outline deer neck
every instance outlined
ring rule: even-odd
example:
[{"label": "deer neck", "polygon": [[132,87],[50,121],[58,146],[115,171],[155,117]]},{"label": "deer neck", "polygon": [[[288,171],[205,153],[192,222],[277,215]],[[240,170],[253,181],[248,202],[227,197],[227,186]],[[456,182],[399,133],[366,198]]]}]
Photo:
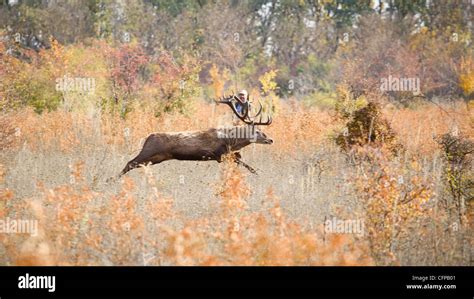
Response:
[{"label": "deer neck", "polygon": [[252,143],[251,142],[249,139],[237,138],[239,139],[232,140],[231,144],[231,148],[234,152],[235,151],[242,149],[244,147],[245,147]]},{"label": "deer neck", "polygon": [[237,127],[233,127],[228,129],[224,129],[220,132],[221,136],[225,136],[225,141],[226,143],[233,151],[238,150],[250,144],[253,136],[251,131],[247,130],[245,126],[241,126]]}]

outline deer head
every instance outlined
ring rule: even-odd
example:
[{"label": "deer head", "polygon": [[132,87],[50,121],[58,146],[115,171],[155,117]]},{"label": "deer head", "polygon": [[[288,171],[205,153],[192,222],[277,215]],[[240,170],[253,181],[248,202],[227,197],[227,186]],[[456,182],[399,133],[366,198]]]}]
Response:
[{"label": "deer head", "polygon": [[[232,95],[226,96],[220,98],[215,102],[228,105],[239,119],[246,124],[253,126],[259,125],[266,126],[272,124],[272,118],[268,115],[266,121],[262,121],[262,117],[261,113],[263,108],[259,100],[259,110],[254,116],[250,116],[249,108],[250,96],[248,102],[242,103],[238,97],[233,94]],[[243,107],[243,112],[241,113],[238,112],[235,103],[237,100]],[[260,115],[259,122],[254,120]]]},{"label": "deer head", "polygon": [[[266,121],[262,121],[262,117],[261,113],[263,108],[259,101],[259,110],[254,116],[250,116],[249,100],[245,102],[241,102],[239,98],[233,94],[231,95],[222,97],[215,102],[228,105],[236,116],[243,122],[249,126],[242,127],[235,127],[234,130],[244,130],[247,132],[247,136],[252,137],[248,139],[251,143],[264,144],[272,144],[273,140],[270,138],[263,132],[255,126],[267,126],[271,124],[272,120],[271,116],[267,116]],[[235,103],[238,101],[243,108],[240,114],[238,110]],[[260,116],[258,121],[255,119]]]}]

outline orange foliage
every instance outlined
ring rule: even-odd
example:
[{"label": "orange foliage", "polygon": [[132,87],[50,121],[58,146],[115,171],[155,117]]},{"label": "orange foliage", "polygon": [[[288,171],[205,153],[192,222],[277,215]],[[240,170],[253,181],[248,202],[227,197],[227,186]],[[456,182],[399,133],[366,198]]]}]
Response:
[{"label": "orange foliage", "polygon": [[[393,237],[404,232],[400,228],[431,214],[425,210],[424,204],[434,193],[430,179],[421,175],[416,159],[405,166],[394,166],[383,152],[367,154],[373,164],[363,164],[357,169],[365,171],[365,176],[360,173],[351,180],[367,212],[368,242],[343,235],[333,234],[323,237],[322,228],[312,228],[288,216],[272,189],[268,189],[261,211],[250,211],[247,201],[253,191],[247,183],[247,175],[232,163],[225,162],[216,190],[220,203],[218,210],[212,216],[189,219],[173,208],[174,199],[160,194],[160,186],[145,167],[147,195],[139,198],[135,193],[139,189],[133,180],[125,177],[119,190],[95,190],[84,177],[85,161],[75,160],[70,166],[70,179],[68,184],[46,187],[39,181],[34,197],[19,200],[10,189],[0,190],[0,210],[3,216],[13,215],[33,218],[39,221],[39,232],[37,237],[21,235],[2,236],[6,251],[5,263],[23,265],[132,265],[136,264],[159,265],[364,265],[378,263],[397,263],[391,247]],[[84,148],[105,145],[109,148],[125,148],[131,153],[140,147],[140,140],[155,131],[178,131],[188,129],[203,129],[214,126],[220,107],[213,112],[213,106],[204,104],[199,106],[192,119],[176,113],[157,118],[150,112],[132,112],[124,119],[105,114],[96,119],[72,112],[56,111],[39,115],[27,110],[6,115],[4,121],[19,129],[5,132],[15,140],[7,145],[4,151],[17,151],[21,146],[35,152],[46,151],[72,153],[80,146]],[[309,153],[327,138],[334,128],[329,113],[316,110],[305,110],[296,104],[285,106],[287,112],[276,116],[273,125],[263,129],[275,140],[275,144],[258,150],[278,159],[279,154],[287,159],[297,150]],[[465,115],[462,107],[448,109],[451,114],[442,113],[435,107],[426,107],[423,111],[411,110],[387,111],[388,118],[409,151],[418,154],[434,153],[435,145],[431,144],[431,133],[443,132],[451,126],[451,115]],[[458,117],[456,123],[461,131],[471,134],[468,118]],[[1,161],[0,181],[9,171],[7,161]],[[404,177],[404,184],[397,183],[400,175]],[[374,260],[367,254],[377,252]]]},{"label": "orange foliage", "polygon": [[444,107],[437,107],[433,105],[426,105],[421,109],[399,109],[385,112],[387,118],[393,128],[399,136],[398,140],[402,142],[404,147],[411,153],[415,153],[421,155],[427,155],[436,151],[439,147],[433,137],[449,132],[454,131],[463,132],[472,138],[474,137],[473,123],[470,119],[471,114],[464,105],[460,104],[450,108]]}]

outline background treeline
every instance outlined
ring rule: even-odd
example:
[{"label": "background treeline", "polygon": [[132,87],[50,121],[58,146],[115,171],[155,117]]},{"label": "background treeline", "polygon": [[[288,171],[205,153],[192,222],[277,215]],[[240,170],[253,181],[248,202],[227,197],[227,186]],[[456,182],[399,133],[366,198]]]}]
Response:
[{"label": "background treeline", "polygon": [[384,92],[388,99],[404,104],[413,103],[420,98],[442,97],[441,101],[472,97],[474,89],[474,66],[472,39],[474,5],[469,1],[384,0],[380,1],[305,0],[297,1],[274,0],[238,1],[181,0],[177,1],[154,0],[140,1],[83,0],[57,1],[1,0],[0,5],[0,100],[3,110],[30,104],[38,111],[56,108],[71,96],[57,88],[58,78],[93,78],[95,91],[89,98],[91,102],[127,113],[136,102],[141,105],[147,102],[158,113],[175,110],[186,112],[193,98],[209,99],[238,88],[249,88],[252,94],[265,96],[265,80],[277,83],[271,88],[274,95],[285,98],[293,96],[305,103],[322,107],[333,106],[338,86],[357,96],[368,93],[380,93],[380,80],[389,76],[420,78],[422,96],[399,92]]}]

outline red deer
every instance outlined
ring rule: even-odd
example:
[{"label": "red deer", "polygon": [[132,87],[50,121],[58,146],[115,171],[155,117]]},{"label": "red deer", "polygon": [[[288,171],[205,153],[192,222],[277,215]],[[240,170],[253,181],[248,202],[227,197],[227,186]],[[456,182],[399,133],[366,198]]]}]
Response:
[{"label": "red deer", "polygon": [[[266,121],[262,122],[262,108],[261,103],[258,113],[252,117],[249,114],[249,105],[245,104],[242,115],[237,110],[234,102],[235,96],[233,95],[228,97],[222,98],[215,102],[225,104],[230,106],[235,115],[247,125],[235,126],[227,128],[213,128],[203,131],[195,131],[171,133],[155,133],[150,135],[146,140],[141,151],[135,158],[128,162],[120,174],[120,176],[135,168],[149,164],[154,165],[169,160],[178,160],[207,161],[214,160],[218,162],[222,162],[223,155],[230,154],[235,163],[245,167],[252,173],[257,173],[254,169],[242,161],[239,150],[253,143],[260,144],[272,144],[273,140],[255,126],[264,126],[272,124],[272,120],[269,115]],[[259,121],[255,123],[255,118],[260,115]]]}]

